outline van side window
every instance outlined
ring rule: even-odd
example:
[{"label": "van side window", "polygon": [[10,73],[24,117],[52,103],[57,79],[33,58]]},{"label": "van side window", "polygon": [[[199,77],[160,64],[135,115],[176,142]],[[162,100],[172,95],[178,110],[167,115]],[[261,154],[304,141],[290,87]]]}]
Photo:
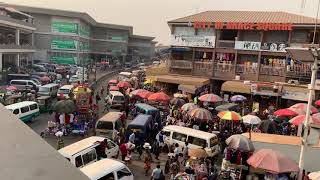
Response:
[{"label": "van side window", "polygon": [[117,172],[118,179],[120,179],[126,176],[130,176],[133,174],[126,168],[124,168],[118,171]]},{"label": "van side window", "polygon": [[81,155],[77,156],[75,159],[75,163],[76,167],[81,167],[83,164],[82,160]]},{"label": "van side window", "polygon": [[33,85],[31,86],[36,85],[34,83],[30,82],[28,82],[28,85]]},{"label": "van side window", "polygon": [[218,143],[218,138],[216,137],[212,137],[210,140],[210,146],[212,147],[217,145]]},{"label": "van side window", "polygon": [[95,160],[96,158],[97,160],[96,152],[94,148],[93,150],[92,150],[87,153],[82,155],[84,165],[85,165]]},{"label": "van side window", "polygon": [[27,85],[27,82],[25,81],[12,81],[11,84],[18,85]]},{"label": "van side window", "polygon": [[21,113],[25,113],[29,111],[29,106],[25,106],[27,107],[23,107],[19,110],[21,110]]},{"label": "van side window", "polygon": [[187,135],[182,134],[175,132],[174,132],[172,136],[172,140],[173,139],[184,142],[187,140]]},{"label": "van side window", "polygon": [[165,136],[168,137],[170,137],[171,132],[169,131],[163,131]]},{"label": "van side window", "polygon": [[19,109],[15,109],[13,112],[13,114],[19,114]]},{"label": "van side window", "polygon": [[207,148],[207,145],[206,140],[198,138],[191,136],[188,137],[188,142],[195,145],[202,147],[205,145]]},{"label": "van side window", "polygon": [[112,172],[108,174],[107,175],[100,178],[97,180],[114,180],[115,178],[113,172]]},{"label": "van side window", "polygon": [[34,110],[38,108],[37,104],[34,104],[30,105],[30,110]]}]

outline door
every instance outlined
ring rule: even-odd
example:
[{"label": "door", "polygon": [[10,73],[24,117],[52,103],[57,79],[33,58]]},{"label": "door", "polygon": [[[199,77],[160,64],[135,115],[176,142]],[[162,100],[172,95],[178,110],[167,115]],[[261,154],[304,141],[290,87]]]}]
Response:
[{"label": "door", "polygon": [[122,168],[122,169],[117,171],[116,173],[117,175],[117,179],[120,180],[133,180],[133,175],[130,170],[126,167]]},{"label": "door", "polygon": [[118,155],[119,149],[118,145],[111,141],[108,141],[107,143],[107,147],[106,152],[105,152],[108,158],[116,157]]}]

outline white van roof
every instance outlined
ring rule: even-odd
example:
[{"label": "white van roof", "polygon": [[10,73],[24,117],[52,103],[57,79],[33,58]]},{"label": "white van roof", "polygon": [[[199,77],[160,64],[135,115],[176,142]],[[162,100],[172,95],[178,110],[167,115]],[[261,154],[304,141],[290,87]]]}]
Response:
[{"label": "white van roof", "polygon": [[211,139],[212,137],[216,137],[216,135],[211,133],[206,132],[194,129],[181,126],[173,125],[168,125],[170,126],[166,126],[162,129],[165,131],[172,131],[184,134],[191,135],[194,137],[208,139],[206,138]]},{"label": "white van roof", "polygon": [[114,122],[116,121],[120,118],[123,113],[121,112],[110,112],[100,118],[98,121],[105,121]]},{"label": "white van roof", "polygon": [[112,159],[102,159],[102,160],[95,162],[86,166],[82,168],[80,168],[81,171],[91,179],[96,178],[100,178],[114,171],[119,170],[126,167],[126,165],[119,161]]},{"label": "white van roof", "polygon": [[120,72],[119,75],[130,76],[133,74],[129,72]]},{"label": "white van roof", "polygon": [[42,86],[40,87],[50,87],[48,88],[58,86],[60,85],[54,83],[50,83]]},{"label": "white van roof", "polygon": [[112,94],[114,96],[124,96],[121,92],[117,91],[110,91],[109,94]]},{"label": "white van roof", "polygon": [[62,89],[71,89],[75,87],[72,85],[65,85],[59,88]]},{"label": "white van roof", "polygon": [[80,141],[74,143],[59,150],[57,151],[61,154],[65,157],[71,158],[70,157],[77,153],[94,145],[95,142],[99,141],[103,141],[105,138],[103,137],[94,136],[87,138]]},{"label": "white van roof", "polygon": [[13,104],[6,106],[4,106],[8,109],[14,109],[23,107],[28,106],[33,104],[37,104],[37,102],[31,101],[24,101],[22,102],[21,102]]}]

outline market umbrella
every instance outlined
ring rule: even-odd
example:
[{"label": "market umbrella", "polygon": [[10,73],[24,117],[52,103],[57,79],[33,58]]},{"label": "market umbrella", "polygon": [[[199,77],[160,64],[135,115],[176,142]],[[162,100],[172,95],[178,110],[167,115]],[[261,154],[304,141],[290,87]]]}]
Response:
[{"label": "market umbrella", "polygon": [[219,102],[223,101],[222,98],[217,95],[213,94],[206,94],[199,97],[200,102],[201,101],[208,102],[216,103],[214,102]]},{"label": "market umbrella", "polygon": [[146,99],[152,94],[153,94],[153,93],[147,90],[143,89],[138,89],[131,92],[131,94],[135,96],[137,96],[141,98]]},{"label": "market umbrella", "polygon": [[261,123],[261,119],[259,117],[252,115],[248,114],[250,115],[246,115],[242,117],[243,123],[252,125],[256,125]]},{"label": "market umbrella", "polygon": [[181,107],[182,112],[183,111],[186,112],[196,108],[198,107],[193,103],[187,103],[185,104]]},{"label": "market umbrella", "polygon": [[115,86],[110,86],[109,90],[112,91],[119,91],[119,87]]},{"label": "market umbrella", "polygon": [[227,140],[226,138],[226,143],[230,148],[239,150],[244,151],[250,152],[254,151],[254,146],[251,140],[245,136],[238,134],[230,136]]},{"label": "market umbrella", "polygon": [[205,121],[212,120],[212,116],[211,112],[203,108],[197,108],[190,110],[188,113],[190,117]]},{"label": "market umbrella", "polygon": [[237,121],[242,119],[240,115],[241,114],[236,113],[238,112],[230,111],[221,111],[223,112],[219,112],[217,116],[222,120],[224,120]]},{"label": "market umbrella", "polygon": [[265,170],[268,172],[277,174],[281,173],[294,172],[298,172],[299,170],[298,164],[294,161],[281,153],[277,151],[269,149],[261,149],[257,151],[247,160],[247,163],[255,168],[257,168]]},{"label": "market umbrella", "polygon": [[239,105],[234,103],[225,103],[227,104],[223,104],[216,107],[215,110],[220,112],[221,111],[233,111],[231,110],[235,111],[239,110]]},{"label": "market umbrella", "polygon": [[181,107],[186,103],[185,100],[178,98],[174,98],[169,102],[172,104],[177,105],[175,106]]},{"label": "market umbrella", "polygon": [[125,81],[122,81],[118,83],[117,86],[117,87],[126,89],[127,88],[131,88],[131,84],[129,82]]},{"label": "market umbrella", "polygon": [[74,94],[83,93],[90,93],[93,91],[91,89],[86,87],[81,86],[77,86],[79,87],[76,87],[73,91]]},{"label": "market umbrella", "polygon": [[179,93],[175,93],[174,96],[174,98],[187,98],[187,95]]},{"label": "market umbrella", "polygon": [[313,172],[308,175],[308,177],[312,180],[320,180],[320,171],[316,172]]},{"label": "market umbrella", "polygon": [[154,82],[154,81],[150,79],[146,79],[144,82],[144,85],[151,84]]},{"label": "market umbrella", "polygon": [[258,127],[261,131],[262,133],[275,134],[277,131],[277,126],[276,122],[269,120],[262,120]]},{"label": "market umbrella", "polygon": [[70,100],[65,100],[57,101],[54,105],[53,103],[52,109],[54,112],[61,113],[65,113],[67,114],[72,113],[76,111],[76,107],[75,103],[72,100],[68,99]]},{"label": "market umbrella", "polygon": [[[306,117],[306,115],[299,115],[289,120],[290,123],[297,126],[301,124],[305,121]],[[316,118],[316,116],[311,116],[310,119],[311,117],[310,123],[312,122],[316,124],[320,124],[320,119]]]},{"label": "market umbrella", "polygon": [[44,77],[40,77],[40,81],[45,82],[50,82],[52,80],[47,76],[42,76]]},{"label": "market umbrella", "polygon": [[[302,109],[294,108],[287,108],[295,112],[296,113],[298,114],[296,115],[305,115],[306,113],[307,112]],[[312,114],[312,113],[311,112],[311,114]]]},{"label": "market umbrella", "polygon": [[[307,103],[298,103],[290,107],[290,109],[299,109],[304,111],[305,113],[307,109],[308,104],[307,106]],[[318,112],[317,108],[316,108],[313,106],[311,106],[311,110],[312,114],[313,114]]]},{"label": "market umbrella", "polygon": [[315,101],[315,105],[320,106],[320,100],[316,100],[318,101]]},{"label": "market umbrella", "polygon": [[114,79],[111,80],[110,79],[108,83],[111,84],[118,84],[118,80]]},{"label": "market umbrella", "polygon": [[205,150],[203,149],[190,149],[188,150],[188,154],[190,157],[199,158],[206,158],[207,156],[207,154]]},{"label": "market umbrella", "polygon": [[241,95],[235,95],[233,96],[229,99],[233,102],[240,102],[247,101],[247,98],[245,96]]},{"label": "market umbrella", "polygon": [[13,85],[6,87],[6,90],[9,91],[14,91],[18,90],[16,86],[11,86]]},{"label": "market umbrella", "polygon": [[280,109],[274,112],[274,115],[282,117],[293,116],[299,115],[296,113],[296,112],[290,109],[286,108],[287,109]]},{"label": "market umbrella", "polygon": [[149,96],[148,99],[150,101],[169,101],[170,99],[170,97],[166,94],[162,92],[157,92],[159,93],[154,93]]}]

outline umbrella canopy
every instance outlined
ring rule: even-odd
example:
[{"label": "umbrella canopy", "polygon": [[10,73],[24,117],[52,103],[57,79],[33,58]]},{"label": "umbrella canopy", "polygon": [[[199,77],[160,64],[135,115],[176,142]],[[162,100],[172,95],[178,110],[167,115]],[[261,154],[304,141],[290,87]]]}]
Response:
[{"label": "umbrella canopy", "polygon": [[173,98],[170,102],[170,103],[178,106],[178,107],[182,107],[186,102],[182,99],[178,98]]},{"label": "umbrella canopy", "polygon": [[295,116],[299,114],[297,113],[296,112],[292,110],[287,108],[288,109],[280,109],[274,112],[274,115],[282,117],[293,116]]},{"label": "umbrella canopy", "polygon": [[52,80],[47,76],[42,76],[44,77],[40,77],[40,81],[46,82],[50,82]]},{"label": "umbrella canopy", "polygon": [[[305,115],[306,113],[307,112],[302,109],[294,108],[287,108],[295,112],[296,113],[298,114],[296,115]],[[312,113],[311,112],[311,114],[312,114]]]},{"label": "umbrella canopy", "polygon": [[111,84],[117,84],[118,82],[119,81],[115,79],[111,79],[111,81],[110,79],[108,83]]},{"label": "umbrella canopy", "polygon": [[240,115],[241,114],[236,113],[238,112],[230,111],[223,111],[218,113],[218,117],[222,120],[226,120],[237,121],[242,119]]},{"label": "umbrella canopy", "polygon": [[261,122],[258,127],[261,131],[262,133],[275,134],[277,131],[277,125],[274,121],[268,120],[265,120],[261,121]]},{"label": "umbrella canopy", "polygon": [[141,98],[146,99],[151,95],[153,94],[153,93],[147,90],[143,89],[138,89],[131,92],[131,94],[135,96],[137,96]]},{"label": "umbrella canopy", "polygon": [[199,119],[205,121],[212,120],[212,116],[211,112],[203,108],[196,108],[191,110],[187,113],[193,118]]},{"label": "umbrella canopy", "polygon": [[247,98],[242,95],[235,95],[233,96],[229,99],[233,102],[240,102],[247,101]]},{"label": "umbrella canopy", "polygon": [[193,103],[187,103],[185,104],[181,107],[182,112],[183,111],[186,112],[196,108],[198,107]]},{"label": "umbrella canopy", "polygon": [[238,134],[230,136],[227,140],[226,138],[226,143],[230,148],[249,152],[254,151],[254,147],[252,141],[248,138],[245,136]]},{"label": "umbrella canopy", "polygon": [[131,84],[129,82],[125,81],[122,81],[118,83],[117,86],[117,87],[122,88],[126,88],[124,89],[128,88],[131,88]]},{"label": "umbrella canopy", "polygon": [[255,168],[257,168],[265,170],[269,172],[277,174],[281,173],[292,172],[298,172],[299,170],[298,164],[294,161],[281,153],[280,152],[269,149],[260,149],[251,156],[247,161],[247,163]]},{"label": "umbrella canopy", "polygon": [[320,180],[320,171],[316,172],[313,172],[308,175],[308,177],[312,180]]},{"label": "umbrella canopy", "polygon": [[157,92],[159,93],[155,93],[149,96],[148,99],[150,101],[169,101],[170,99],[170,97],[164,93],[162,92]]},{"label": "umbrella canopy", "polygon": [[[307,109],[307,106],[309,106],[305,103],[298,103],[290,107],[290,109],[299,109],[304,111],[305,113]],[[311,106],[311,110],[312,114],[317,113],[318,112],[317,108],[316,108],[313,106]]]},{"label": "umbrella canopy", "polygon": [[17,89],[17,87],[15,86],[11,86],[13,85],[6,87],[6,90],[11,91],[16,91]]},{"label": "umbrella canopy", "polygon": [[188,151],[188,155],[191,157],[199,158],[203,158],[207,157],[207,154],[205,150],[201,149],[189,149]]},{"label": "umbrella canopy", "polygon": [[152,84],[154,81],[150,79],[146,79],[144,82],[145,85],[150,84]]},{"label": "umbrella canopy", "polygon": [[[306,115],[299,115],[289,120],[290,123],[297,126],[301,124],[305,121],[306,117]],[[320,124],[320,119],[316,118],[316,116],[312,116],[310,117],[311,119],[310,123],[311,122],[312,122],[316,124]]]},{"label": "umbrella canopy", "polygon": [[79,87],[76,87],[73,91],[74,94],[83,93],[90,93],[93,91],[91,89],[86,87],[81,86],[77,86]]},{"label": "umbrella canopy", "polygon": [[206,94],[199,97],[200,102],[201,101],[208,102],[216,103],[214,102],[219,102],[223,101],[222,98],[217,95],[213,94]]},{"label": "umbrella canopy", "polygon": [[261,123],[261,119],[259,117],[252,115],[248,114],[250,115],[246,115],[242,117],[243,123],[252,125],[256,125]]},{"label": "umbrella canopy", "polygon": [[110,86],[109,90],[112,91],[119,91],[119,87],[115,86]]},{"label": "umbrella canopy", "polygon": [[315,101],[315,105],[320,106],[320,100],[316,100],[318,101]]},{"label": "umbrella canopy", "polygon": [[220,112],[221,111],[228,111],[237,110],[239,109],[239,105],[234,103],[225,103],[227,104],[220,105],[215,108],[215,110]]},{"label": "umbrella canopy", "polygon": [[54,105],[53,103],[52,110],[58,113],[65,113],[67,114],[72,113],[76,110],[76,106],[74,102],[71,100],[60,100],[62,101],[57,101]]},{"label": "umbrella canopy", "polygon": [[178,93],[175,93],[174,96],[174,98],[187,98],[187,95]]}]

